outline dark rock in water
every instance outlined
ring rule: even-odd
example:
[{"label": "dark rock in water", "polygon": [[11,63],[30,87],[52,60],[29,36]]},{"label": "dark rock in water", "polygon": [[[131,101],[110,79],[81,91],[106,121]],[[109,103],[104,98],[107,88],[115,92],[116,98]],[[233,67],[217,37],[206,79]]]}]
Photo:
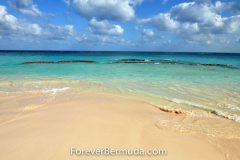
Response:
[{"label": "dark rock in water", "polygon": [[235,67],[230,65],[224,64],[202,64],[200,65],[207,66],[214,66],[227,67]]},{"label": "dark rock in water", "polygon": [[62,63],[94,63],[97,61],[91,60],[63,60],[61,61],[29,61],[21,63],[23,64],[47,64]]},{"label": "dark rock in water", "polygon": [[114,62],[115,63],[144,63],[148,62],[144,59],[121,59]]},{"label": "dark rock in water", "polygon": [[154,63],[158,63],[169,64],[179,64],[181,63],[173,60],[150,60],[150,62]]},{"label": "dark rock in water", "polygon": [[61,61],[56,62],[59,63],[93,63],[97,61],[92,60],[63,60]]},{"label": "dark rock in water", "polygon": [[202,66],[211,66],[222,67],[236,69],[238,68],[231,65],[225,64],[213,64],[201,63],[189,62],[185,62],[187,63],[182,63],[185,64],[189,65]]},{"label": "dark rock in water", "polygon": [[138,59],[121,59],[114,62],[115,63],[159,63],[174,64],[178,63],[180,62],[169,60],[152,60]]},{"label": "dark rock in water", "polygon": [[133,62],[138,61],[147,61],[144,59],[121,59],[121,61],[129,61]]},{"label": "dark rock in water", "polygon": [[225,64],[209,64],[205,63],[189,62],[180,61],[170,60],[153,60],[137,59],[121,59],[114,62],[115,63],[142,63],[153,64],[157,63],[166,64],[179,64],[184,65],[201,66],[211,66],[222,67],[234,69],[238,69],[238,68],[231,65]]},{"label": "dark rock in water", "polygon": [[21,63],[23,64],[43,64],[56,63],[53,61],[28,61],[26,62]]}]

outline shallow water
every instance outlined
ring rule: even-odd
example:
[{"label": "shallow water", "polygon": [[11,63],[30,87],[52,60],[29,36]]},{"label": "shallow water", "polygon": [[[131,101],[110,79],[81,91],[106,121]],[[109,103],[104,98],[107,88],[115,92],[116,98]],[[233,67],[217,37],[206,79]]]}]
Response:
[{"label": "shallow water", "polygon": [[[240,54],[204,53],[167,53],[145,52],[52,52],[0,52],[0,90],[2,93],[13,94],[17,92],[45,90],[55,92],[68,87],[81,90],[87,90],[97,86],[102,89],[111,90],[116,93],[147,97],[156,100],[171,102],[171,104],[165,107],[172,109],[180,108],[189,111],[196,109],[210,112],[214,111],[220,116],[240,122],[240,69],[236,69],[214,66],[197,66],[177,64],[120,64],[110,63],[116,60],[134,58],[150,60],[164,59],[188,62],[220,64],[227,64],[240,68]],[[65,60],[80,60],[78,59],[91,60],[96,60],[98,63],[77,63],[55,64],[20,64],[27,61],[42,60],[54,61]]]}]

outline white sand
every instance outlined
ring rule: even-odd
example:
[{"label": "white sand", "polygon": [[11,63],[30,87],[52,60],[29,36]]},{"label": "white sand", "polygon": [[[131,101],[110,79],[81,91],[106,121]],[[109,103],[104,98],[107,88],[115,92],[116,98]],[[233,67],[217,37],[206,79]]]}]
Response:
[{"label": "white sand", "polygon": [[[0,118],[1,122],[0,127],[0,160],[69,160],[73,159],[86,160],[112,159],[119,160],[148,159],[181,160],[225,160],[226,158],[240,160],[240,154],[239,153],[240,143],[239,139],[215,139],[199,134],[185,134],[172,130],[163,129],[157,125],[160,116],[166,116],[171,117],[178,116],[187,116],[185,115],[177,115],[163,112],[158,109],[140,101],[108,95],[88,94],[82,94],[60,95],[52,102],[42,105],[29,105],[20,109],[17,116],[7,120],[10,122],[4,123],[6,120],[3,115],[9,112],[0,113]],[[129,156],[131,157],[121,156],[116,157],[92,156],[70,156],[70,147],[75,147],[89,149],[106,148],[104,147],[126,149],[141,148],[145,149],[164,148],[169,152],[167,156],[151,157],[145,156],[139,157]],[[24,97],[13,97],[8,99],[0,98],[0,107],[7,108],[16,106],[13,101]],[[229,150],[224,150],[225,146]]]}]

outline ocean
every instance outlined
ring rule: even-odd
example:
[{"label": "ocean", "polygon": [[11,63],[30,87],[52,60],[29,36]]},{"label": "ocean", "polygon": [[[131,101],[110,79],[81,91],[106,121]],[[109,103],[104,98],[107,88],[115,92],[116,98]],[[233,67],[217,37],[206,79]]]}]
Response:
[{"label": "ocean", "polygon": [[[85,52],[57,51],[0,51],[0,93],[10,95],[18,94],[22,92],[47,90],[53,93],[69,89],[81,91],[90,90],[95,87],[102,91],[110,91],[116,94],[129,95],[137,97],[144,97],[153,103],[165,104],[164,108],[171,109],[180,109],[187,112],[197,111],[210,112],[225,118],[240,122],[240,54],[234,53],[195,53],[153,52],[107,52],[103,51],[93,52],[89,51]],[[97,62],[91,63],[85,63],[81,62],[75,63],[57,63],[64,60],[92,60]],[[50,61],[55,63],[42,63],[22,64],[31,61]]]}]

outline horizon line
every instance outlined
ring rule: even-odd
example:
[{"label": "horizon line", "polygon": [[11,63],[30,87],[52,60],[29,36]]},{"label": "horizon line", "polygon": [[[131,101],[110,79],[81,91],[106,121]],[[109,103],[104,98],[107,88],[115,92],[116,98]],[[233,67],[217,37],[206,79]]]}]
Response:
[{"label": "horizon line", "polygon": [[224,53],[233,54],[240,54],[240,52],[220,52],[208,51],[210,52],[204,51],[205,52],[201,51],[197,52],[198,51],[192,51],[194,52],[188,51],[139,51],[125,50],[119,51],[121,50],[101,50],[97,51],[93,50],[14,50],[16,49],[12,50],[3,50],[5,49],[1,50],[0,48],[0,52],[137,52],[144,53],[148,52],[155,53],[211,53],[209,54],[213,53],[224,54]]}]

